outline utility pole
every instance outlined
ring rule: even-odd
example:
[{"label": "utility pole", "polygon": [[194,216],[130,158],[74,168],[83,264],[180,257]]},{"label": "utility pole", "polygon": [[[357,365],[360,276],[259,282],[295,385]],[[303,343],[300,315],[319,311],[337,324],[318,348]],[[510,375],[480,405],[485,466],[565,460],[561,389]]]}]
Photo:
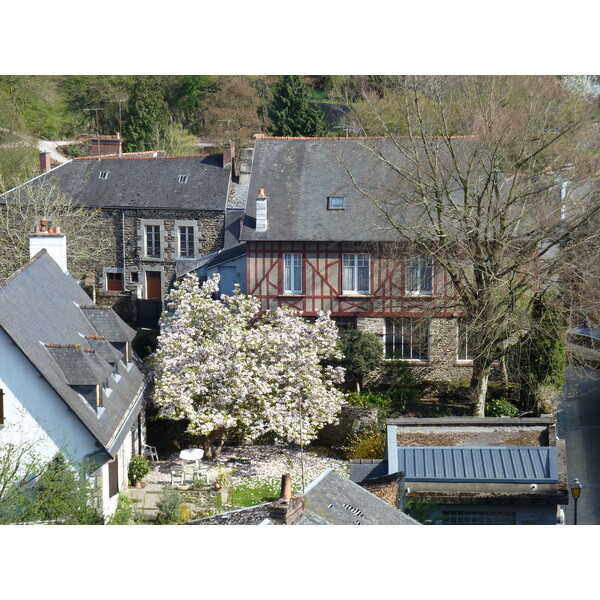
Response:
[{"label": "utility pole", "polygon": [[121,128],[122,124],[122,102],[124,102],[128,99],[120,99],[116,100],[112,100],[111,102],[118,102],[119,104],[119,135],[122,140],[122,132]]}]

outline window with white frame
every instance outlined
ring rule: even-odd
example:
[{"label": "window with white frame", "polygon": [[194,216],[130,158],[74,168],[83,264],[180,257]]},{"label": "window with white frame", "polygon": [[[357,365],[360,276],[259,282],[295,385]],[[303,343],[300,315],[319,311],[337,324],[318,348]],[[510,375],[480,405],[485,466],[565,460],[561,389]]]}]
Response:
[{"label": "window with white frame", "polygon": [[385,323],[385,359],[391,359],[421,361],[429,361],[429,323],[427,319],[411,318],[386,318]]},{"label": "window with white frame", "polygon": [[407,261],[405,267],[405,293],[409,295],[433,295],[433,257],[420,255],[411,257]]},{"label": "window with white frame", "polygon": [[467,323],[465,319],[457,319],[457,361],[472,361],[473,357],[469,342],[469,333]]},{"label": "window with white frame", "polygon": [[283,256],[283,264],[284,278],[283,289],[284,293],[302,294],[302,255],[299,253],[285,253]]},{"label": "window with white frame", "polygon": [[146,241],[146,257],[160,258],[161,254],[160,225],[145,225]]},{"label": "window with white frame", "polygon": [[343,293],[358,294],[369,294],[370,290],[370,258],[368,254],[363,254],[353,253],[351,254],[343,254],[342,259],[342,289]]},{"label": "window with white frame", "polygon": [[194,257],[194,227],[190,226],[179,226],[178,230],[179,232],[179,257],[188,258]]}]

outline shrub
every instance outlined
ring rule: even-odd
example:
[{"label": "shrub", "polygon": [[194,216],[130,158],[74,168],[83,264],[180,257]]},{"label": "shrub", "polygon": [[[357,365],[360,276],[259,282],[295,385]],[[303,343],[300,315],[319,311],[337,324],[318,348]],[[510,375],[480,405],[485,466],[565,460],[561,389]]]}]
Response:
[{"label": "shrub", "polygon": [[131,457],[128,469],[128,475],[130,484],[134,485],[136,482],[140,482],[151,470],[151,467],[149,462],[144,456],[135,455]]},{"label": "shrub", "polygon": [[509,401],[502,398],[494,399],[487,401],[485,407],[485,415],[492,417],[518,417],[519,411],[517,407]]},{"label": "shrub", "polygon": [[106,523],[109,525],[128,525],[133,523],[135,514],[133,502],[127,495],[119,492],[116,510]]},{"label": "shrub", "polygon": [[385,432],[379,429],[377,426],[371,425],[351,434],[342,448],[347,459],[379,459],[383,458],[385,453],[386,439]]},{"label": "shrub", "polygon": [[162,491],[156,505],[158,509],[157,518],[157,524],[171,524],[181,522],[181,505],[184,498],[181,492],[168,488]]}]

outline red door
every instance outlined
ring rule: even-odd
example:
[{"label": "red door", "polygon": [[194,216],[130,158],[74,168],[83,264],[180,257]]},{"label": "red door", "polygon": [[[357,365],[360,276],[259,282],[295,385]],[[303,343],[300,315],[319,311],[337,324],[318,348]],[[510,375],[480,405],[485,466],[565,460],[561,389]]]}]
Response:
[{"label": "red door", "polygon": [[161,300],[161,272],[157,271],[146,271],[146,299],[151,300]]},{"label": "red door", "polygon": [[123,282],[122,273],[107,273],[107,291],[123,291]]}]

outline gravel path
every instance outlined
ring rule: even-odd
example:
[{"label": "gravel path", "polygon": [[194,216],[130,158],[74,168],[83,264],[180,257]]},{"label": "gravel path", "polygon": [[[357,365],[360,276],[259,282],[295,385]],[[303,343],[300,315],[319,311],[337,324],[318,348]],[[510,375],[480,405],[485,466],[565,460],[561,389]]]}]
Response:
[{"label": "gravel path", "polygon": [[[220,456],[213,462],[206,462],[211,466],[221,466],[233,468],[235,478],[240,479],[251,478],[266,481],[280,482],[283,474],[287,473],[291,474],[292,486],[296,491],[301,488],[303,470],[305,486],[309,484],[325,470],[330,468],[346,476],[348,475],[348,462],[321,455],[314,449],[310,448],[301,452],[299,448],[280,445],[254,445],[252,446],[224,447]],[[177,454],[173,454],[168,460],[157,462],[152,472],[147,476],[147,481],[154,483],[165,483],[170,482],[170,466],[180,462]]]}]

